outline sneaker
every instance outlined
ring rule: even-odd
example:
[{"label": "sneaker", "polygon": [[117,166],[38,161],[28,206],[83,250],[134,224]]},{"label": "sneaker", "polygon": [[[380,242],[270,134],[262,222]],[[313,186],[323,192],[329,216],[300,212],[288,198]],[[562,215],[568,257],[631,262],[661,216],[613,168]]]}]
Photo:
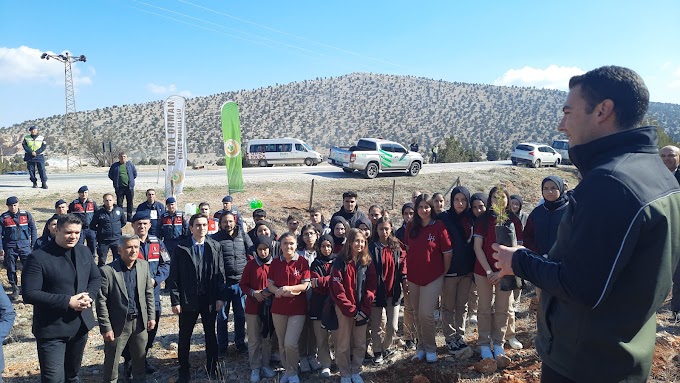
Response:
[{"label": "sneaker", "polygon": [[383,359],[386,360],[390,358],[396,354],[396,351],[392,348],[388,348],[388,349],[383,351],[382,353],[383,355]]},{"label": "sneaker", "polygon": [[258,369],[255,369],[251,370],[250,378],[250,382],[253,383],[257,383],[261,380],[260,375],[260,370]]},{"label": "sneaker", "polygon": [[373,360],[372,360],[374,364],[381,364],[384,362],[383,353],[381,352],[375,352],[374,355]]},{"label": "sneaker", "polygon": [[472,325],[476,325],[478,322],[477,315],[471,315],[468,320],[468,323]]},{"label": "sneaker", "polygon": [[324,367],[321,371],[320,376],[326,378],[330,378],[331,376],[331,372],[330,368]]},{"label": "sneaker", "polygon": [[434,363],[438,360],[436,352],[427,352],[426,355],[426,359],[427,363]]},{"label": "sneaker", "polygon": [[340,382],[341,383],[352,383],[352,378],[350,377],[341,377]]},{"label": "sneaker", "polygon": [[458,340],[453,340],[446,343],[446,348],[449,353],[453,355],[455,355],[456,352],[460,350],[460,348],[461,348]]},{"label": "sneaker", "polygon": [[512,349],[517,350],[523,349],[523,344],[514,337],[507,340],[508,343]]},{"label": "sneaker", "polygon": [[505,354],[503,347],[504,346],[498,345],[494,345],[493,351],[494,355],[494,357],[497,357]]},{"label": "sneaker", "polygon": [[419,350],[411,359],[411,361],[422,361],[424,358],[425,360],[426,355],[425,351],[421,350]]},{"label": "sneaker", "polygon": [[505,353],[502,345],[495,345],[494,348],[494,352],[495,360],[499,369],[503,369],[509,367],[511,360]]},{"label": "sneaker", "polygon": [[489,346],[481,346],[480,349],[480,351],[482,359],[493,359],[494,357]]},{"label": "sneaker", "polygon": [[293,375],[288,378],[288,383],[300,383],[300,380],[297,374]]},{"label": "sneaker", "polygon": [[266,366],[260,368],[261,375],[264,375],[265,378],[271,378],[276,376],[276,372],[268,366]]},{"label": "sneaker", "polygon": [[301,372],[304,373],[309,372],[311,371],[311,367],[307,357],[300,357],[299,366]]},{"label": "sneaker", "polygon": [[406,340],[405,343],[405,349],[408,350],[415,350],[416,348],[416,342],[412,340]]},{"label": "sneaker", "polygon": [[290,381],[288,375],[284,372],[279,381],[279,383],[290,383]]},{"label": "sneaker", "polygon": [[309,357],[308,360],[310,366],[313,371],[316,371],[321,369],[322,368],[321,364],[318,359],[319,358],[313,357]]},{"label": "sneaker", "polygon": [[358,374],[353,374],[351,377],[351,382],[354,383],[364,383],[364,381],[360,375]]}]

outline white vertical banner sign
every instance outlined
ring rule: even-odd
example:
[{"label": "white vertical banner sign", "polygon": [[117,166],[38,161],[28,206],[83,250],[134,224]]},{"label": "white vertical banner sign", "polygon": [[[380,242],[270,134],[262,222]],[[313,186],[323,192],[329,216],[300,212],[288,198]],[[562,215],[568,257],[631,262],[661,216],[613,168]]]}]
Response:
[{"label": "white vertical banner sign", "polygon": [[186,129],[185,110],[186,102],[185,98],[181,96],[173,95],[166,100],[164,106],[165,129],[166,135],[166,159],[165,182],[165,198],[179,195],[183,190],[187,161],[186,134]]}]

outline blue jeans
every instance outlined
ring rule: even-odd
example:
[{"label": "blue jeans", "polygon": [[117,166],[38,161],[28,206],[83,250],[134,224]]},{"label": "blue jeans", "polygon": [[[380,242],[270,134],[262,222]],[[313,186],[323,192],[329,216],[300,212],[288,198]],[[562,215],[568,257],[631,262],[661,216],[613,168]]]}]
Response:
[{"label": "blue jeans", "polygon": [[245,303],[245,299],[238,284],[234,284],[228,287],[226,301],[225,299],[223,310],[224,314],[223,316],[221,311],[217,316],[217,333],[218,349],[227,349],[229,341],[228,330],[228,314],[231,306],[233,313],[233,317],[235,330],[234,343],[238,346],[245,345],[245,314],[244,309]]}]

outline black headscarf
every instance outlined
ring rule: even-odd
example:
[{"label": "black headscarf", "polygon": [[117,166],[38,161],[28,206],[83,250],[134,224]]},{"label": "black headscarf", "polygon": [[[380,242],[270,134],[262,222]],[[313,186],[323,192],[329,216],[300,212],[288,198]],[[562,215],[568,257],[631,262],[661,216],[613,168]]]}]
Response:
[{"label": "black headscarf", "polygon": [[[475,219],[474,215],[471,209],[471,198],[469,190],[463,186],[457,186],[452,190],[450,198],[451,206],[447,213],[449,219],[455,228],[458,233],[461,234],[461,238],[465,239],[465,229],[463,228],[462,221],[464,217],[467,217],[469,224],[473,223]],[[453,205],[454,203],[454,197],[458,194],[463,194],[467,202],[467,206],[463,212],[457,213]]]},{"label": "black headscarf", "polygon": [[327,241],[331,243],[332,246],[334,244],[334,240],[333,236],[329,234],[325,234],[320,237],[317,242],[316,247],[316,258],[325,263],[332,261],[335,257],[335,254],[332,253],[327,256],[323,255],[321,251],[321,246],[322,242]]},{"label": "black headscarf", "polygon": [[[487,196],[485,193],[479,192],[471,195],[470,200],[470,208],[472,208],[472,203],[473,205],[474,201],[479,200],[485,205],[487,210],[490,210],[488,206],[486,206],[487,201]],[[474,221],[480,217],[475,217],[472,213],[473,218],[473,222]]]},{"label": "black headscarf", "polygon": [[568,201],[565,191],[563,179],[558,176],[552,175],[543,179],[541,186],[542,189],[547,181],[553,181],[557,186],[560,194],[557,200],[551,202],[544,199],[544,205],[548,210],[553,211],[565,205]]},{"label": "black headscarf", "polygon": [[[338,215],[333,217],[330,222],[329,229],[330,227],[330,234],[334,241],[334,245],[340,245],[344,244],[346,238],[347,232],[350,229],[349,224],[346,219],[341,216]],[[334,229],[337,224],[338,223],[343,223],[343,226],[344,224],[346,230],[345,237],[336,237],[334,233]]]},{"label": "black headscarf", "polygon": [[359,228],[361,224],[365,224],[372,233],[372,223],[368,217],[366,217],[362,216],[357,219],[354,225],[354,228],[360,229]]},{"label": "black headscarf", "polygon": [[258,256],[260,255],[255,254],[255,258],[259,264],[269,264],[272,259],[274,250],[273,247],[273,239],[268,236],[262,236],[257,236],[254,244],[256,249],[260,245],[265,245],[269,247],[269,253],[267,257],[263,259]]}]

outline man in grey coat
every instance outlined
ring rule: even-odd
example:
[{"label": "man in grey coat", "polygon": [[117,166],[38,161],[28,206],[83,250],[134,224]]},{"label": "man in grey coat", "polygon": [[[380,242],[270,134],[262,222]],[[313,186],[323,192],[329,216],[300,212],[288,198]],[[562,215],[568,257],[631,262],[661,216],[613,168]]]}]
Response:
[{"label": "man in grey coat", "polygon": [[156,326],[153,285],[148,264],[144,259],[138,259],[140,244],[140,238],[136,235],[124,235],[120,240],[118,249],[120,258],[114,260],[101,268],[102,282],[96,304],[99,326],[105,342],[104,347],[105,356],[103,381],[115,383],[118,379],[118,364],[124,348],[128,343],[132,359],[132,366],[133,382],[145,382],[145,352],[147,341],[147,330],[151,330]]}]

